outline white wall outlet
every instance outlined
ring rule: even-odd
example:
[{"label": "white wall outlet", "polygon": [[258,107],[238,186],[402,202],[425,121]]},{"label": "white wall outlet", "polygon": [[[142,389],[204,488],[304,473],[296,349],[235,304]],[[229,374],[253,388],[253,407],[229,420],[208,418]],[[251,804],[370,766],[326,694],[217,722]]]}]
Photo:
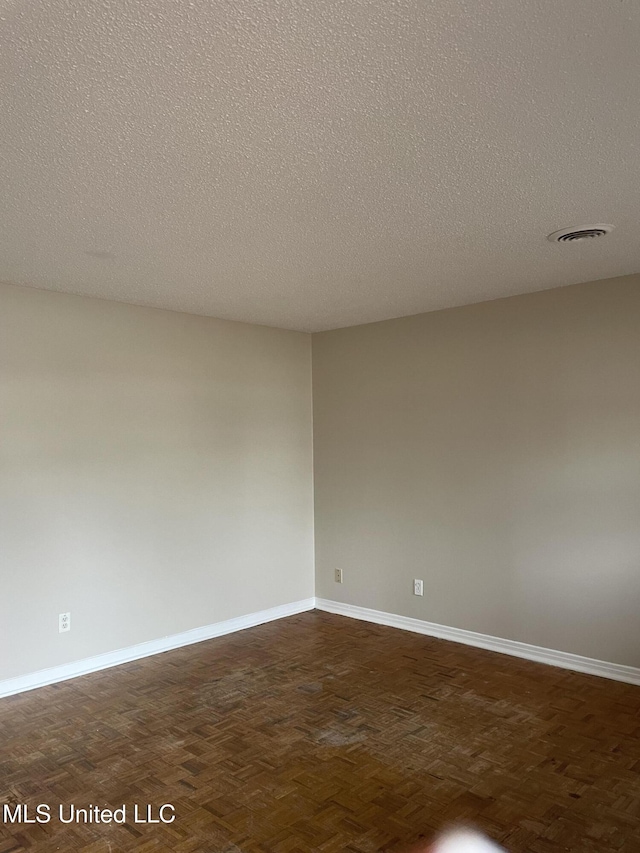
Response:
[{"label": "white wall outlet", "polygon": [[70,612],[59,614],[59,633],[67,632],[71,630],[70,617]]},{"label": "white wall outlet", "polygon": [[342,584],[343,582],[343,570],[340,568],[336,568],[334,574],[334,578],[336,583],[338,583]]},{"label": "white wall outlet", "polygon": [[414,579],[413,584],[413,594],[417,596],[424,596],[424,584],[423,580],[419,579]]}]

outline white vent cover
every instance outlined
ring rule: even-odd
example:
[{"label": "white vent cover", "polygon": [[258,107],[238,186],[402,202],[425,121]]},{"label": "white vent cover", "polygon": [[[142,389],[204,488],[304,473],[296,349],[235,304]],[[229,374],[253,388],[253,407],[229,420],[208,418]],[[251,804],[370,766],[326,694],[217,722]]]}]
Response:
[{"label": "white vent cover", "polygon": [[553,242],[557,242],[562,243],[579,241],[593,238],[603,236],[612,231],[614,226],[607,224],[597,224],[585,226],[565,228],[554,232],[549,235],[547,239]]}]

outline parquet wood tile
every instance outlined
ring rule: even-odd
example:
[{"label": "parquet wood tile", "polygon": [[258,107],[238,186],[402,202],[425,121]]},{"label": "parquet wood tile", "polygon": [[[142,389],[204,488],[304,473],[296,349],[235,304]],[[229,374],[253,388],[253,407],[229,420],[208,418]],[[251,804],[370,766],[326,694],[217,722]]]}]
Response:
[{"label": "parquet wood tile", "polygon": [[[640,849],[640,688],[596,678],[315,611],[0,701],[0,803],[50,804],[53,816],[49,825],[0,824],[0,853],[130,853],[320,853],[398,851],[454,821],[472,822],[515,853],[638,853]],[[56,809],[70,805],[110,807],[174,804],[177,818],[172,824],[59,824]]]}]

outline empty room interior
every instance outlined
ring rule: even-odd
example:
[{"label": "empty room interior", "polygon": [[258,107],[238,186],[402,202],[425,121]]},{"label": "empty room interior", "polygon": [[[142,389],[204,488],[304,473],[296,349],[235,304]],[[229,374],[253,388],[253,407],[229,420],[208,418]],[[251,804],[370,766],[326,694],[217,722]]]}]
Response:
[{"label": "empty room interior", "polygon": [[379,0],[0,0],[0,853],[492,853],[639,853],[640,839],[640,3],[587,0]]}]

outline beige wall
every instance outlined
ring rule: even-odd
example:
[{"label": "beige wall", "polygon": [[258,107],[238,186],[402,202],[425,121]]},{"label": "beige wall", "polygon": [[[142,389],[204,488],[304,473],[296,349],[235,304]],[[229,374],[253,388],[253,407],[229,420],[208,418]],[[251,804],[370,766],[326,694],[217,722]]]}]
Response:
[{"label": "beige wall", "polygon": [[[323,597],[633,666],[640,664],[640,276],[630,276],[321,334],[313,336],[316,533],[316,595]],[[412,578],[424,578],[424,598],[412,597]],[[344,568],[344,585],[333,583],[333,568]]]},{"label": "beige wall", "polygon": [[[308,597],[313,596],[313,553],[310,336],[302,334],[11,286],[0,286],[0,527],[1,575],[0,680]],[[72,611],[72,632],[58,634],[58,612]]]},{"label": "beige wall", "polygon": [[[640,275],[313,335],[317,596],[640,667],[640,297]],[[4,285],[0,289],[0,680],[282,604],[313,596],[313,527],[311,430],[310,336],[301,334]],[[57,634],[57,613],[72,611],[72,632]],[[414,576],[425,579],[424,599],[410,594]],[[333,583],[334,567],[344,568],[345,584]]]}]

